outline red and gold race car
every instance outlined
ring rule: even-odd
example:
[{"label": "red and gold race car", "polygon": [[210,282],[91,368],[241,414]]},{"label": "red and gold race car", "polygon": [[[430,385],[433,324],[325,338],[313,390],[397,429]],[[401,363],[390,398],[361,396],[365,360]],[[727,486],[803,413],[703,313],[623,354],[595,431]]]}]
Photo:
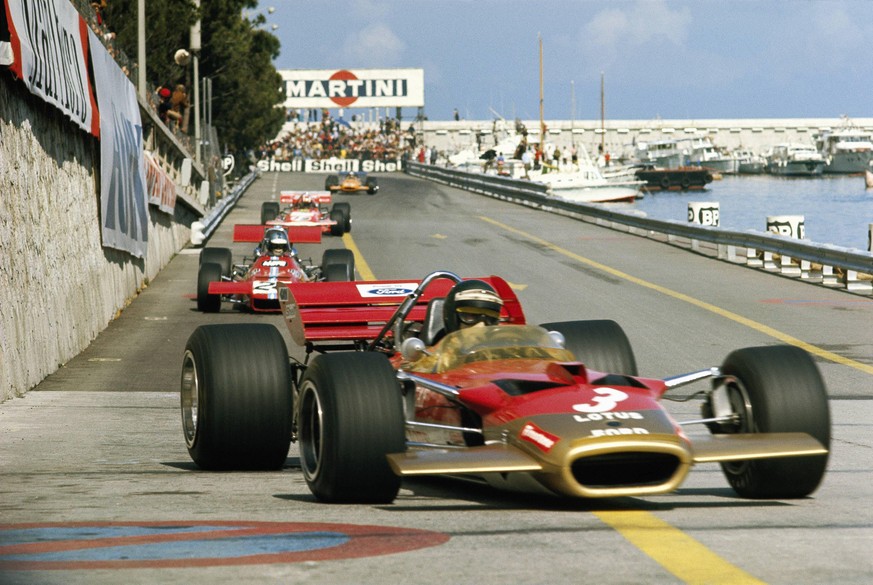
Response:
[{"label": "red and gold race car", "polygon": [[[720,365],[662,379],[639,376],[630,342],[618,323],[606,319],[529,324],[511,287],[497,276],[465,281],[450,272],[434,272],[419,281],[394,281],[291,284],[278,289],[283,315],[293,340],[307,348],[305,362],[291,361],[281,333],[268,324],[208,325],[198,328],[188,340],[183,361],[181,400],[184,436],[193,462],[205,469],[278,469],[284,465],[292,440],[298,443],[302,473],[311,491],[321,502],[393,502],[405,477],[435,475],[471,477],[501,488],[542,492],[573,498],[644,496],[675,491],[696,464],[719,462],[728,482],[740,496],[751,498],[802,498],[813,492],[824,478],[831,433],[826,387],[814,362],[804,350],[791,346],[751,347],[732,351]],[[668,393],[691,386],[677,401],[700,400],[700,414],[681,417],[667,412]]]},{"label": "red and gold race car", "polygon": [[197,285],[197,308],[205,312],[218,312],[223,300],[256,312],[279,312],[278,289],[279,284],[325,281],[348,281],[354,279],[354,256],[352,250],[340,249],[329,249],[324,251],[321,266],[316,266],[302,261],[298,256],[293,243],[318,243],[321,239],[321,228],[317,226],[295,226],[286,228],[278,226],[236,225],[234,229],[234,242],[258,242],[251,257],[244,257],[242,263],[233,263],[231,250],[227,248],[204,248],[200,254]]},{"label": "red and gold race car", "polygon": [[371,195],[375,194],[379,189],[377,178],[368,176],[366,172],[344,172],[334,175],[328,176],[325,181],[325,189],[331,192],[337,192],[354,193],[364,191]]},{"label": "red and gold race car", "polygon": [[287,228],[302,226],[319,226],[322,232],[337,236],[351,231],[351,205],[347,202],[338,202],[331,205],[332,197],[330,191],[281,191],[279,201],[271,201],[263,202],[261,208],[261,224],[271,226],[279,226]]}]

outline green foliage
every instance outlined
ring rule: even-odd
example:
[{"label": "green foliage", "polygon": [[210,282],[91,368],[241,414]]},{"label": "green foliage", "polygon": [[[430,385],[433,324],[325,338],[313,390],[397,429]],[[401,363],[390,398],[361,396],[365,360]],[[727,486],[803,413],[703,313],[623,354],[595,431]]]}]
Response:
[{"label": "green foliage", "polygon": [[[284,100],[284,91],[281,78],[272,62],[279,55],[280,43],[275,36],[259,28],[265,20],[262,15],[246,19],[243,12],[257,10],[257,0],[202,0],[199,12],[201,23],[201,50],[199,54],[199,77],[212,79],[212,123],[216,127],[220,142],[232,152],[240,152],[253,148],[276,136],[284,120],[284,109],[276,106]],[[146,23],[147,81],[156,86],[171,86],[177,83],[192,84],[191,66],[181,67],[174,62],[174,53],[181,48],[188,48],[190,43],[190,27],[197,21],[198,9],[192,0],[146,0]],[[104,13],[106,25],[117,34],[117,44],[134,61],[137,55],[137,1],[110,1]],[[189,97],[193,100],[193,88],[189,88]]]}]

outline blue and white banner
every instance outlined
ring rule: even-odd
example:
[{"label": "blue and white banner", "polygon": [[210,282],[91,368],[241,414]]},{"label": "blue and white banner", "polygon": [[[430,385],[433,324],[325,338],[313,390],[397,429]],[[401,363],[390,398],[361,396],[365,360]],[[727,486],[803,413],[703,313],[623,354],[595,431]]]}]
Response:
[{"label": "blue and white banner", "polygon": [[142,123],[134,86],[124,74],[112,56],[91,32],[91,53],[100,118],[101,136],[101,179],[100,192],[103,245],[128,252],[134,256],[144,258],[147,252],[148,231],[148,219]]}]

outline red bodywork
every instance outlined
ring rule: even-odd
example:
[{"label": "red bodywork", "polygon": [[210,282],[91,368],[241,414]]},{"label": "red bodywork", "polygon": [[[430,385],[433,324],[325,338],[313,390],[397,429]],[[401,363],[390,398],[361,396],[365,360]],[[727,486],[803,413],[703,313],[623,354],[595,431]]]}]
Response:
[{"label": "red bodywork", "polygon": [[267,221],[266,225],[277,225],[289,229],[293,227],[318,226],[322,233],[329,233],[337,222],[330,219],[329,206],[332,200],[330,191],[281,191],[280,196],[280,203],[287,205],[280,211],[280,215],[274,220]]},{"label": "red bodywork", "polygon": [[[274,256],[265,254],[257,257],[246,267],[233,277],[233,281],[220,281],[210,282],[208,288],[209,294],[217,294],[234,298],[249,306],[252,311],[261,312],[277,312],[279,308],[277,287],[279,283],[289,284],[293,283],[312,282],[307,273],[296,257],[290,255]],[[285,229],[291,241],[297,243],[319,243],[321,239],[321,229],[316,226],[293,226]],[[249,242],[256,243],[262,240],[266,226],[258,225],[234,225],[233,242]]]}]

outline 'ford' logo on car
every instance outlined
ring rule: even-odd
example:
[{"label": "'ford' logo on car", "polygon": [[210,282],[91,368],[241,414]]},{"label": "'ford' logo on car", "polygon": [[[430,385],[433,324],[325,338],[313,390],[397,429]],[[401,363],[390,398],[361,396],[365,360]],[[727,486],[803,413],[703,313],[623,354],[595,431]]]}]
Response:
[{"label": "'ford' logo on car", "polygon": [[416,289],[419,283],[397,283],[377,285],[372,284],[364,285],[357,285],[359,293],[362,297],[371,297],[398,296],[410,294]]},{"label": "'ford' logo on car", "polygon": [[390,288],[381,288],[371,289],[369,292],[372,294],[388,296],[404,295],[412,292],[412,289],[397,288],[394,287]]}]

